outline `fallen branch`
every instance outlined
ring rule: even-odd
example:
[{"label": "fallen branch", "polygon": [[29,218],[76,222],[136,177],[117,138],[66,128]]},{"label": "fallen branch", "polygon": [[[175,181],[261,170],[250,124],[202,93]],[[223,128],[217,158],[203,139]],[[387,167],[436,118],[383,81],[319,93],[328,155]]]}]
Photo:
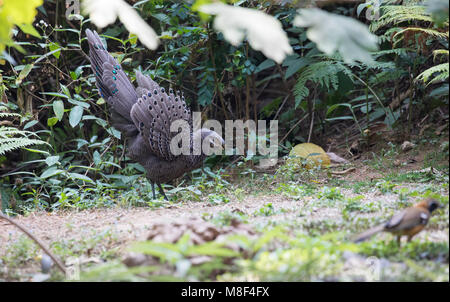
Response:
[{"label": "fallen branch", "polygon": [[343,175],[355,170],[357,169],[354,167],[352,167],[343,171],[331,171],[331,174],[336,175]]},{"label": "fallen branch", "polygon": [[38,245],[44,250],[44,251],[53,261],[64,274],[66,274],[66,270],[64,266],[58,258],[50,252],[50,250],[46,247],[42,241],[41,241],[23,226],[18,223],[7,216],[0,211],[0,219],[2,218],[18,228],[22,231]]}]

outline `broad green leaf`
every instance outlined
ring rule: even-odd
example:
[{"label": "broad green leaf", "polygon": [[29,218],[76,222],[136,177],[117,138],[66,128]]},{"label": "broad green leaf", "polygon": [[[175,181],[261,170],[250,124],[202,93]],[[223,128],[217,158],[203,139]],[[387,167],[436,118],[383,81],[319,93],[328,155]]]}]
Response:
[{"label": "broad green leaf", "polygon": [[69,73],[71,78],[74,80],[76,80],[78,77],[74,71],[72,71]]},{"label": "broad green leaf", "polygon": [[303,67],[307,65],[311,62],[310,59],[303,57],[300,58],[293,61],[288,65],[288,69],[286,70],[285,77],[287,79],[290,77]]},{"label": "broad green leaf", "polygon": [[82,102],[71,98],[68,98],[68,101],[73,104],[76,105],[80,106],[87,109],[90,107],[90,104],[86,102]]},{"label": "broad green leaf", "polygon": [[79,106],[76,106],[71,109],[69,117],[69,122],[70,124],[73,128],[77,126],[81,120],[81,119],[83,115],[83,107]]},{"label": "broad green leaf", "polygon": [[60,156],[50,156],[46,158],[45,161],[48,166],[52,166],[56,164],[57,163],[59,163],[59,160]]},{"label": "broad green leaf", "polygon": [[69,89],[67,88],[68,87],[62,84],[60,84],[61,89],[64,94],[69,98],[71,98],[71,95]]},{"label": "broad green leaf", "polygon": [[255,73],[257,73],[268,68],[275,66],[275,62],[274,61],[270,59],[266,59],[266,60],[262,62],[262,63],[258,65],[255,71]]},{"label": "broad green leaf", "polygon": [[365,114],[371,111],[372,109],[372,104],[370,103],[369,102],[367,107],[366,104],[362,104],[362,106],[360,106],[360,108],[361,112]]},{"label": "broad green leaf", "polygon": [[63,101],[59,100],[57,100],[53,102],[53,111],[54,111],[56,118],[57,116],[58,121],[61,121],[64,114],[64,105]]},{"label": "broad green leaf", "polygon": [[[51,51],[53,52],[52,54],[55,58],[59,59],[61,53],[60,48],[61,50],[61,46],[56,42],[51,42],[48,46],[50,50]],[[59,48],[59,51],[56,51],[54,50],[58,50]],[[55,51],[54,53],[53,51]]]},{"label": "broad green leaf", "polygon": [[33,120],[25,124],[24,129],[25,130],[33,126],[39,122],[37,120]]},{"label": "broad green leaf", "polygon": [[90,178],[84,175],[77,173],[68,173],[69,177],[81,180],[87,182],[92,182],[94,181]]},{"label": "broad green leaf", "polygon": [[48,126],[51,127],[55,125],[58,121],[58,118],[56,117],[50,117],[52,118],[48,118],[47,123]]},{"label": "broad green leaf", "polygon": [[112,135],[118,139],[122,138],[121,137],[121,132],[117,130],[114,128],[108,128],[107,131],[110,135]]},{"label": "broad green leaf", "polygon": [[17,26],[19,26],[19,27],[24,33],[29,34],[38,38],[41,38],[41,36],[37,31],[32,24],[24,23]]},{"label": "broad green leaf", "polygon": [[93,160],[96,166],[97,165],[101,163],[101,158],[100,153],[96,150],[95,152],[94,150],[93,156]]},{"label": "broad green leaf", "polygon": [[53,166],[43,172],[40,177],[41,178],[43,179],[63,173],[65,171],[55,168],[57,167]]},{"label": "broad green leaf", "polygon": [[126,41],[131,42],[129,43],[133,45],[137,44],[138,37],[134,34],[133,33],[129,33],[128,40]]}]

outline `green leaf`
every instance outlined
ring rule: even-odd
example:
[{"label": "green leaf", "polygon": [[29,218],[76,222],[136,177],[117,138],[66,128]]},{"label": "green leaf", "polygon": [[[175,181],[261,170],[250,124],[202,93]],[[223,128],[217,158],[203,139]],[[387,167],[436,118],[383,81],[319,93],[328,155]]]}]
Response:
[{"label": "green leaf", "polygon": [[57,163],[59,163],[59,160],[60,156],[50,156],[46,158],[45,161],[48,166],[52,166],[56,164]]},{"label": "green leaf", "polygon": [[326,113],[326,116],[329,116],[333,111],[339,107],[343,106],[344,107],[350,108],[350,109],[352,108],[351,104],[345,103],[338,103],[340,104],[335,104],[329,107]]},{"label": "green leaf", "polygon": [[262,63],[258,65],[255,71],[255,73],[257,73],[268,68],[275,66],[275,62],[274,61],[270,59],[266,59],[266,60],[262,62]]},{"label": "green leaf", "polygon": [[386,115],[384,122],[384,123],[390,127],[397,121],[400,116],[400,111],[398,110],[394,112]]},{"label": "green leaf", "polygon": [[26,150],[30,152],[37,153],[41,154],[50,155],[50,153],[46,151],[42,150],[28,148],[24,148],[24,150]]},{"label": "green leaf", "polygon": [[47,123],[47,124],[49,127],[53,127],[58,121],[58,118],[56,117],[50,117],[52,118],[48,118]]},{"label": "green leaf", "polygon": [[50,177],[53,176],[63,173],[65,171],[55,168],[57,167],[53,166],[43,172],[40,177],[41,179],[45,179]]},{"label": "green leaf", "polygon": [[95,152],[94,150],[93,156],[93,160],[96,166],[97,165],[101,163],[101,158],[100,153],[96,150]]},{"label": "green leaf", "polygon": [[60,84],[61,89],[64,94],[69,98],[71,98],[71,95],[69,89],[67,88],[68,87],[62,84]]},{"label": "green leaf", "polygon": [[61,93],[51,92],[41,92],[41,94],[53,96],[65,98],[70,98],[66,95]]},{"label": "green leaf", "polygon": [[17,85],[21,84],[25,77],[29,74],[32,69],[34,65],[35,64],[27,64],[21,71],[15,82],[16,86]]},{"label": "green leaf", "polygon": [[69,73],[71,78],[74,80],[76,80],[78,77],[74,71],[72,71]]},{"label": "green leaf", "polygon": [[37,120],[33,120],[25,124],[24,129],[25,130],[33,126],[39,122]]},{"label": "green leaf", "polygon": [[[60,48],[61,50],[61,46],[56,42],[51,42],[48,46],[50,50],[50,51],[54,52],[52,54],[55,58],[59,59],[61,53]],[[59,51],[54,51],[57,50],[58,50],[59,48]]]},{"label": "green leaf", "polygon": [[300,58],[290,62],[290,64],[289,64],[285,74],[285,79],[287,79],[290,77],[303,67],[311,63],[310,59],[303,57]]},{"label": "green leaf", "polygon": [[58,121],[61,121],[64,114],[64,105],[63,101],[59,100],[57,100],[53,102],[53,111],[54,111],[56,118],[57,116]]},{"label": "green leaf", "polygon": [[70,124],[73,128],[77,126],[81,120],[81,119],[83,115],[83,110],[84,110],[82,106],[76,106],[72,108],[69,117],[69,122]]},{"label": "green leaf", "polygon": [[362,106],[360,106],[360,108],[361,112],[365,114],[371,111],[372,109],[372,105],[370,102],[367,107],[366,104],[362,104]]},{"label": "green leaf", "polygon": [[42,38],[41,36],[33,26],[33,25],[28,23],[24,23],[17,26],[19,26],[19,27],[24,33],[29,34],[38,38]]},{"label": "green leaf", "polygon": [[90,178],[84,175],[77,173],[68,173],[69,177],[81,180],[87,182],[92,182],[94,181]]}]

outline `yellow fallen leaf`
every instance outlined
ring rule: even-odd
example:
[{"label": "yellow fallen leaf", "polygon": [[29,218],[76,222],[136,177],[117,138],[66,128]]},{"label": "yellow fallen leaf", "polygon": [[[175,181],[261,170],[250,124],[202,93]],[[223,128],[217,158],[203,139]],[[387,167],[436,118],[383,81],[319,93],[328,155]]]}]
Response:
[{"label": "yellow fallen leaf", "polygon": [[325,167],[330,165],[330,158],[321,147],[312,143],[303,143],[297,145],[293,147],[289,155],[291,160],[297,161],[298,163],[302,163],[306,160],[305,168],[310,169],[315,166],[323,166]]}]

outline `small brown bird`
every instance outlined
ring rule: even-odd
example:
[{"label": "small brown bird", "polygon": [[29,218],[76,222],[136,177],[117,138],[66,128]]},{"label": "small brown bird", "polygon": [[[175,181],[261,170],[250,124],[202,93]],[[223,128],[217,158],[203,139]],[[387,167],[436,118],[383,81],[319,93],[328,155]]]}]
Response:
[{"label": "small brown bird", "polygon": [[358,235],[353,241],[357,243],[363,241],[380,232],[389,232],[397,236],[397,241],[400,246],[401,236],[407,236],[407,241],[410,242],[413,236],[422,231],[428,222],[432,212],[438,208],[443,207],[434,199],[429,198],[419,203],[396,214],[387,222],[372,228]]}]

